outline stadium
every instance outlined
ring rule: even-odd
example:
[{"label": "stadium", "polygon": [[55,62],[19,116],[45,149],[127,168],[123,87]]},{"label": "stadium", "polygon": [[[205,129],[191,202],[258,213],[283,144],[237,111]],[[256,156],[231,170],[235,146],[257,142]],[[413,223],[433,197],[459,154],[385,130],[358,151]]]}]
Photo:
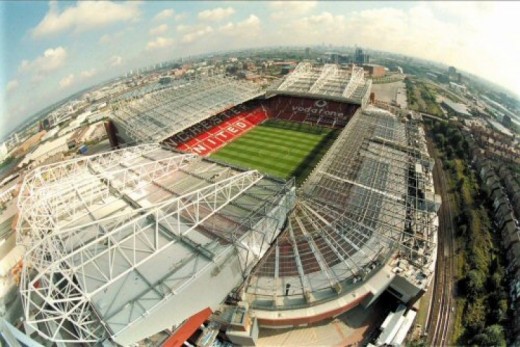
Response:
[{"label": "stadium", "polygon": [[434,193],[432,175],[433,163],[428,154],[423,130],[417,119],[394,114],[369,104],[371,81],[365,79],[362,67],[342,68],[333,64],[316,66],[303,62],[292,73],[263,91],[253,83],[220,75],[175,81],[167,88],[146,93],[127,93],[114,104],[110,122],[105,125],[115,151],[37,168],[25,177],[19,200],[18,241],[27,247],[21,285],[26,321],[36,332],[55,342],[135,344],[165,330],[174,330],[204,310],[219,312],[224,302],[236,308],[226,330],[230,341],[239,344],[254,344],[260,328],[278,328],[308,325],[340,314],[358,306],[368,307],[386,290],[408,305],[420,297],[430,283],[435,263],[439,200]]}]

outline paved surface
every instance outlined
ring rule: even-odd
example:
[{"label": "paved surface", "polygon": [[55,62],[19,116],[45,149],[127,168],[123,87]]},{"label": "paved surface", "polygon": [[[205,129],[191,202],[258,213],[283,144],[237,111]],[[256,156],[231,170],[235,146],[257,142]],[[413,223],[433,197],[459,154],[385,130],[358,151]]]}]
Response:
[{"label": "paved surface", "polygon": [[377,329],[380,325],[397,300],[389,295],[383,294],[370,308],[366,309],[359,306],[339,316],[334,319],[330,319],[307,327],[287,329],[261,329],[257,346],[338,346],[362,346],[366,345],[370,338],[376,335]]},{"label": "paved surface", "polygon": [[106,139],[96,144],[88,146],[88,151],[87,155],[92,155],[111,151],[112,149],[111,147],[108,139]]},{"label": "paved surface", "polygon": [[372,90],[375,94],[376,99],[392,104],[394,102],[398,104],[403,108],[407,108],[406,87],[403,81],[398,82],[379,84],[372,84]]}]

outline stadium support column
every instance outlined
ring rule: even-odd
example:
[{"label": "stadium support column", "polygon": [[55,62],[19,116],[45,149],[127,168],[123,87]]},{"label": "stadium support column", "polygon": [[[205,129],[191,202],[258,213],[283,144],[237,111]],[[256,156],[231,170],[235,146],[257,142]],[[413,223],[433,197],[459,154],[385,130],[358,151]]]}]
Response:
[{"label": "stadium support column", "polygon": [[[289,226],[289,231],[291,238],[293,241],[292,245],[296,264],[298,273],[300,278],[304,293],[305,298],[308,303],[311,303],[315,301],[314,297],[312,294],[312,290],[304,271],[303,265],[300,257],[299,252],[292,228],[293,227]],[[286,291],[290,290],[286,287]]]},{"label": "stadium support column", "polygon": [[368,80],[366,83],[366,90],[364,95],[362,98],[361,107],[364,108],[365,108],[368,102],[371,95],[371,92],[372,80]]}]

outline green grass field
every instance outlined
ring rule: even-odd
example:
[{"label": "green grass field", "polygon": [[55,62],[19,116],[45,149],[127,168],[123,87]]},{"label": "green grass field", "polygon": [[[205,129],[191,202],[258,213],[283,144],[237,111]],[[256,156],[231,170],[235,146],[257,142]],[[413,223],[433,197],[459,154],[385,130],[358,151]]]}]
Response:
[{"label": "green grass field", "polygon": [[335,140],[339,130],[310,126],[303,124],[277,120],[268,120],[211,155],[210,157],[248,169],[256,169],[265,174],[287,179],[295,175],[297,184],[301,184]]}]

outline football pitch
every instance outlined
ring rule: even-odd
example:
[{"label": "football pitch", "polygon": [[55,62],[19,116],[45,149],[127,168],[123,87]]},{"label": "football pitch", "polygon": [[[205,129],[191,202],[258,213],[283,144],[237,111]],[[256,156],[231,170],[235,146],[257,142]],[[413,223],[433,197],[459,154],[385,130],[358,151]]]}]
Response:
[{"label": "football pitch", "polygon": [[334,141],[338,133],[337,130],[278,120],[268,120],[248,132],[211,155],[211,157],[246,169],[256,169],[265,174],[287,179],[295,175],[297,184],[301,184]]}]

